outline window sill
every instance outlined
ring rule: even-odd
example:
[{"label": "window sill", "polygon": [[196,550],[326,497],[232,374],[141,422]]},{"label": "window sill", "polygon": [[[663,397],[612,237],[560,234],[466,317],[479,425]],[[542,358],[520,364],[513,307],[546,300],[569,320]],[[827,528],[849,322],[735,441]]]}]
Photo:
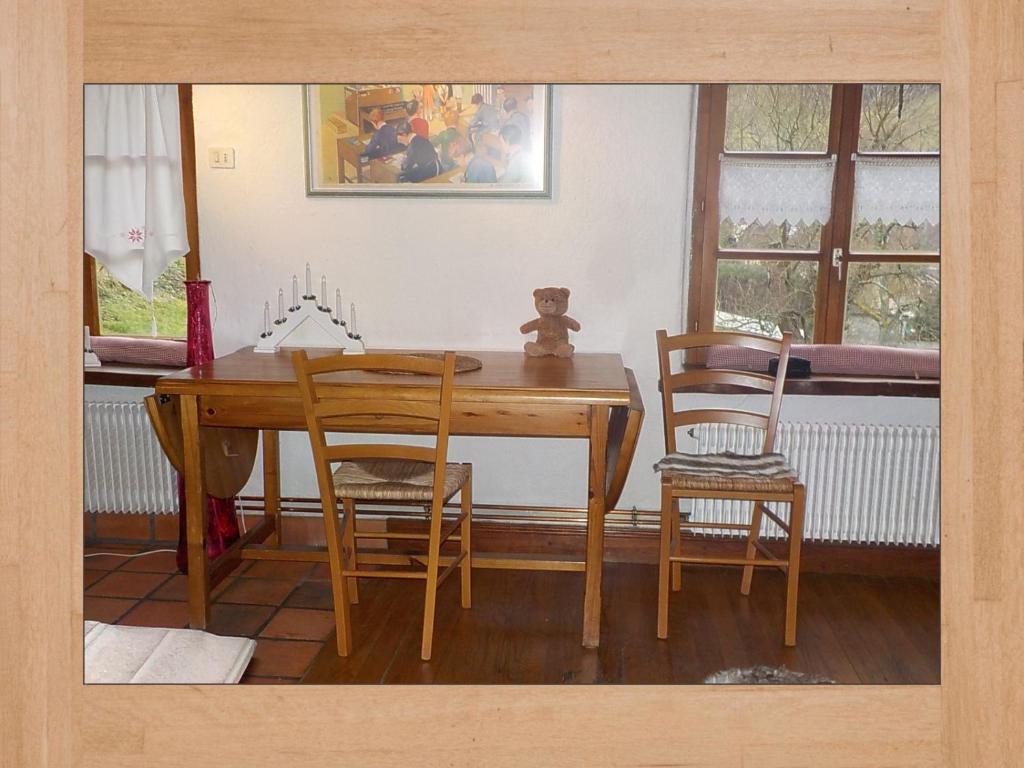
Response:
[{"label": "window sill", "polygon": [[123,363],[106,363],[101,366],[84,368],[84,384],[91,385],[120,386],[150,388],[154,387],[157,380],[162,377],[182,370],[177,367],[142,365]]},{"label": "window sill", "polygon": [[[813,374],[807,378],[791,378],[786,380],[783,392],[788,395],[920,397],[938,398],[940,394],[940,379],[889,378],[872,376]],[[687,391],[714,394],[751,394],[751,390],[731,385],[698,385],[700,386],[676,388],[676,392]],[[683,371],[706,370],[705,366],[691,364],[683,367]]]}]

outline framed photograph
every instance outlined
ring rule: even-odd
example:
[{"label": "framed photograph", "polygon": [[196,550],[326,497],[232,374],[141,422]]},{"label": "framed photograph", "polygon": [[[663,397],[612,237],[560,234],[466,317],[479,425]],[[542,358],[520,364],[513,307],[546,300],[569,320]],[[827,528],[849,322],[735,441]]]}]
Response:
[{"label": "framed photograph", "polygon": [[551,86],[538,84],[382,83],[378,84],[312,84],[304,86],[304,103],[307,195],[314,196],[384,196],[551,197]]}]

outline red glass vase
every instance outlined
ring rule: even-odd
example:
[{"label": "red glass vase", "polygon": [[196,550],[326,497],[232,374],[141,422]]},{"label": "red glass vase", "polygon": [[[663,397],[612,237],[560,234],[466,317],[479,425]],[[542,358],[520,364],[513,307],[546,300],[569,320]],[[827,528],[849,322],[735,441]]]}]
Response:
[{"label": "red glass vase", "polygon": [[[212,329],[209,306],[209,280],[189,280],[185,281],[187,308],[187,343],[186,364],[190,367],[210,361],[214,358]],[[206,548],[208,558],[214,559],[239,538],[234,498],[224,499],[207,496],[208,518]],[[184,480],[179,474],[178,480],[179,500],[179,537],[176,560],[179,569],[183,574],[188,571],[186,511]]]}]

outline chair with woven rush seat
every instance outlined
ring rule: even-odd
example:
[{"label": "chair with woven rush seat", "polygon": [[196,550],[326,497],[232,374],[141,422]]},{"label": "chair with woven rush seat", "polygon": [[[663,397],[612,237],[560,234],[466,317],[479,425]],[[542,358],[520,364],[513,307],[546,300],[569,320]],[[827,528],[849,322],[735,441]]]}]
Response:
[{"label": "chair with woven rush seat", "polygon": [[[661,474],[661,529],[659,559],[658,638],[668,638],[668,592],[681,590],[681,563],[742,566],[741,594],[749,595],[754,567],[766,566],[782,568],[787,577],[784,643],[789,647],[796,643],[797,599],[804,512],[805,489],[783,455],[771,452],[774,445],[792,336],[787,333],[779,340],[750,334],[726,332],[711,332],[670,336],[662,329],[657,334],[665,436],[666,456],[654,466]],[[765,431],[761,455],[744,455],[728,452],[698,455],[677,452],[676,431],[679,427],[716,423],[738,424]],[[775,376],[747,371],[695,368],[672,373],[669,353],[722,345],[735,346],[778,355],[778,368]],[[728,386],[730,391],[771,393],[771,400],[768,414],[721,408],[675,410],[674,393],[707,386]],[[747,531],[746,558],[685,557],[682,553],[682,532],[684,528]],[[679,500],[697,498],[753,501],[751,523],[682,522],[680,518]],[[788,557],[779,560],[759,539],[764,516],[772,520],[789,535]],[[769,501],[790,504],[790,518],[787,523],[766,506]]]},{"label": "chair with woven rush seat", "polygon": [[[337,629],[338,655],[347,656],[353,647],[349,604],[358,602],[357,578],[397,578],[426,580],[421,659],[430,660],[437,588],[457,567],[461,573],[461,607],[471,607],[471,563],[472,465],[447,463],[447,454],[455,355],[448,351],[441,360],[409,355],[339,355],[310,359],[304,349],[291,356],[301,392],[323,508]],[[421,502],[430,508],[429,533],[356,532],[355,526],[356,502]],[[434,448],[393,444],[327,445],[327,432],[345,432],[346,424],[365,423],[367,419],[378,420],[380,432],[401,424],[402,430],[434,435]],[[390,561],[404,565],[426,565],[424,570],[360,570],[356,539],[426,540],[427,554],[389,555]],[[387,384],[369,383],[359,388],[340,386],[354,372],[419,374],[438,380],[388,394]],[[442,530],[444,504],[459,492],[461,502],[459,515]],[[442,572],[440,547],[447,540],[460,542],[459,553]],[[344,524],[339,526],[337,499],[344,501]]]}]

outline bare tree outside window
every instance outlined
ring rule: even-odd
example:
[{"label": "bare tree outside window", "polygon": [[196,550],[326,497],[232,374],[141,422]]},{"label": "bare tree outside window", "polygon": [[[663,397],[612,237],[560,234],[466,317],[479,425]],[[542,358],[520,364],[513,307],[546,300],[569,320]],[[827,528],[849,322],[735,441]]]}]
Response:
[{"label": "bare tree outside window", "polygon": [[726,121],[725,150],[732,152],[804,152],[823,153],[827,150],[830,120],[832,85],[803,84],[799,85],[729,85]]},{"label": "bare tree outside window", "polygon": [[849,265],[844,333],[843,340],[848,343],[906,347],[938,347],[940,338],[940,291],[939,266],[935,264],[884,262],[857,262]]},{"label": "bare tree outside window", "polygon": [[939,86],[934,84],[870,84],[863,87],[859,137],[859,151],[867,153],[876,152],[939,152]]},{"label": "bare tree outside window", "polygon": [[726,259],[718,261],[717,304],[715,322],[716,330],[735,330],[780,338],[783,332],[791,332],[798,343],[810,343],[813,339],[815,312],[815,298],[818,264],[812,261],[766,260],[762,261]]}]

